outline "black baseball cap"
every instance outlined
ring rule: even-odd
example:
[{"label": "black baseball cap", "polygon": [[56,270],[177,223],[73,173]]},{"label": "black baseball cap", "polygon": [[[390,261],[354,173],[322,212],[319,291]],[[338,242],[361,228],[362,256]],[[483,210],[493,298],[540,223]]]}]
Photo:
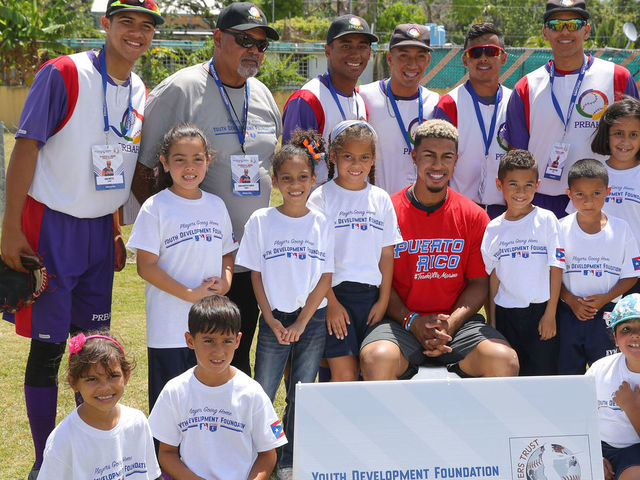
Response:
[{"label": "black baseball cap", "polygon": [[372,33],[368,24],[363,18],[353,15],[347,14],[335,18],[332,22],[328,30],[326,43],[329,44],[334,40],[345,35],[357,33],[365,35],[369,39],[370,43],[378,42],[378,37]]},{"label": "black baseball cap", "polygon": [[161,15],[158,7],[154,0],[109,0],[107,4],[105,15],[108,18],[117,13],[127,11],[146,13],[152,16],[156,25],[164,24],[165,20]]},{"label": "black baseball cap", "polygon": [[586,4],[584,0],[549,0],[546,4],[546,9],[542,19],[546,22],[551,15],[561,12],[575,12],[585,20],[589,20],[590,14],[586,9]]},{"label": "black baseball cap", "polygon": [[396,26],[391,36],[389,44],[389,49],[400,46],[417,46],[432,51],[430,44],[430,31],[428,27],[418,24],[401,24]]},{"label": "black baseball cap", "polygon": [[267,25],[267,19],[261,9],[254,4],[249,2],[234,2],[223,9],[219,14],[216,25],[217,29],[224,30],[232,28],[239,31],[249,30],[255,28],[261,28],[265,31],[266,35],[269,39],[276,40],[280,39],[277,31],[271,27]]}]

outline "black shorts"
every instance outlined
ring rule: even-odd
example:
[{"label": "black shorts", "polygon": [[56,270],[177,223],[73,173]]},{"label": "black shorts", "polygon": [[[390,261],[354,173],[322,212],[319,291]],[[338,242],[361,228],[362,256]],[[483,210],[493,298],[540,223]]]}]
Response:
[{"label": "black shorts", "polygon": [[558,335],[546,340],[541,340],[538,331],[538,325],[546,309],[547,302],[530,304],[527,308],[506,308],[496,305],[495,317],[497,330],[505,336],[507,340],[518,355],[520,367],[520,376],[541,375],[553,375],[557,373],[558,342]]},{"label": "black shorts", "polygon": [[446,366],[448,370],[458,372],[457,365],[462,360],[481,342],[488,339],[498,339],[505,340],[504,336],[492,327],[486,324],[484,317],[479,314],[475,314],[453,335],[452,339],[447,345],[451,347],[452,351],[436,357],[428,357],[424,355],[422,346],[411,332],[407,331],[398,323],[390,319],[386,319],[370,328],[362,344],[362,348],[369,343],[382,340],[390,341],[398,345],[404,357],[408,360],[409,364],[407,371],[402,374],[398,379],[408,379],[415,375],[421,365],[430,366]]}]

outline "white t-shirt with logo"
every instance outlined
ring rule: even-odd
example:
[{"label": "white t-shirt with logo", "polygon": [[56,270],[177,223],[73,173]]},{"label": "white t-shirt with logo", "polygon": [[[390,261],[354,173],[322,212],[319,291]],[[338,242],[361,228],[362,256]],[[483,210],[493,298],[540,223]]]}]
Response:
[{"label": "white t-shirt with logo", "polygon": [[347,281],[379,286],[382,280],[379,264],[383,247],[394,245],[402,241],[398,228],[396,215],[388,193],[378,187],[367,184],[364,189],[355,191],[344,189],[331,180],[311,193],[307,205],[322,212],[334,225],[336,251],[334,252],[335,272],[332,277],[332,287]]},{"label": "white t-shirt with logo", "polygon": [[564,255],[559,239],[559,226],[558,221],[552,212],[535,206],[532,211],[524,217],[515,221],[506,220],[503,214],[491,221],[486,228],[482,243],[481,250],[487,273],[490,274],[495,269],[500,284],[494,300],[496,304],[506,308],[524,308],[533,303],[541,303],[550,299],[549,270],[551,266],[564,268]]},{"label": "white t-shirt with logo", "polygon": [[[613,216],[607,217],[607,223],[601,231],[595,234],[585,233],[578,224],[576,212],[560,220],[560,243],[564,246],[566,254],[565,268],[562,279],[564,286],[573,294],[580,297],[606,293],[622,278],[636,277],[640,276],[640,254],[637,241],[634,237],[628,224],[623,220]],[[612,301],[617,302],[620,296]]]},{"label": "white t-shirt with logo", "polygon": [[[144,201],[126,247],[134,251],[140,249],[158,256],[158,266],[174,279],[190,288],[199,287],[204,279],[222,275],[222,257],[238,248],[232,229],[231,221],[224,202],[215,195],[203,192],[201,198],[192,200],[181,197],[166,189]],[[147,282],[145,289],[147,322],[147,345],[152,348],[173,348],[186,347],[184,334],[187,329],[187,318],[191,303],[174,296]]]},{"label": "white t-shirt with logo", "polygon": [[[245,233],[236,257],[236,263],[254,271],[261,272],[263,286],[271,309],[289,313],[303,307],[306,303],[308,296],[317,285],[322,274],[334,272],[334,233],[326,216],[312,209],[304,217],[294,218],[280,213],[276,207],[272,207],[255,211],[245,226]],[[326,306],[326,298],[324,298],[318,308]]]},{"label": "white t-shirt with logo", "polygon": [[44,460],[38,476],[39,480],[100,480],[104,478],[135,480],[156,480],[161,473],[156,457],[150,428],[145,416],[141,411],[120,404],[120,418],[117,425],[110,430],[102,430],[92,427],[83,421],[78,414],[77,409],[70,413],[53,431],[47,439],[44,454]]},{"label": "white t-shirt with logo", "polygon": [[601,440],[616,448],[623,448],[640,443],[640,437],[629,420],[626,414],[613,400],[613,396],[623,381],[627,381],[633,389],[640,386],[640,373],[632,372],[627,366],[625,358],[622,352],[599,359],[592,364],[586,374],[595,378],[598,407],[598,422]]},{"label": "white t-shirt with logo", "polygon": [[149,423],[154,437],[161,442],[173,446],[180,446],[181,461],[197,475],[210,480],[246,479],[259,453],[273,449],[287,443],[282,426],[269,399],[259,384],[239,370],[235,369],[235,375],[225,384],[215,387],[206,386],[195,377],[194,367],[169,381],[163,389],[149,417]]}]

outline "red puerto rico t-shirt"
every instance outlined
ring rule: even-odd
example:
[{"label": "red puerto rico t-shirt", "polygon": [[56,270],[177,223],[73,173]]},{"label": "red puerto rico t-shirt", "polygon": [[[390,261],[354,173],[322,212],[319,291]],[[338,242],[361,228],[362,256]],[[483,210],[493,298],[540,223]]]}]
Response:
[{"label": "red puerto rico t-shirt", "polygon": [[446,202],[432,214],[413,206],[405,194],[408,187],[395,193],[391,197],[398,219],[398,224],[404,241],[394,246],[394,263],[393,286],[406,306],[411,310],[421,314],[450,314],[455,303],[466,285],[467,279],[487,276],[480,249],[482,238],[489,219],[485,211],[469,199],[449,188]]}]

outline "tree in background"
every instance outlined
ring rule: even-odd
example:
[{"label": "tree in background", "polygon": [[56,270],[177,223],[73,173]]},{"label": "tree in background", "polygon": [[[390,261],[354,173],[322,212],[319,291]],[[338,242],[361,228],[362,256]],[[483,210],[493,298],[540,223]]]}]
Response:
[{"label": "tree in background", "polygon": [[378,16],[376,24],[376,33],[379,37],[381,43],[385,43],[389,41],[390,36],[394,29],[398,24],[409,23],[418,23],[423,24],[427,22],[427,16],[423,8],[420,4],[405,4],[401,2],[397,2],[385,8]]},{"label": "tree in background", "polygon": [[541,34],[543,14],[546,2],[539,0],[451,0],[451,9],[448,15],[449,20],[454,22],[453,29],[447,23],[447,32],[451,41],[457,44],[462,44],[467,30],[472,24],[480,22],[492,22],[504,32],[506,46],[538,46],[539,41],[543,42]]},{"label": "tree in background", "polygon": [[[593,6],[589,6],[593,17],[589,20],[592,25],[592,30],[591,37],[593,46],[599,48],[605,47],[618,48],[625,48],[628,42],[628,40],[623,31],[623,25],[627,22],[631,22],[640,30],[640,10],[638,2],[632,2],[628,0],[610,0],[607,2],[594,2]],[[640,45],[640,40],[630,44],[629,48],[638,48]]]},{"label": "tree in background", "polygon": [[0,82],[15,85],[30,83],[37,70],[45,60],[63,53],[69,53],[69,49],[58,41],[66,37],[86,37],[95,35],[91,22],[88,3],[84,3],[80,0],[3,0],[0,10]]}]

